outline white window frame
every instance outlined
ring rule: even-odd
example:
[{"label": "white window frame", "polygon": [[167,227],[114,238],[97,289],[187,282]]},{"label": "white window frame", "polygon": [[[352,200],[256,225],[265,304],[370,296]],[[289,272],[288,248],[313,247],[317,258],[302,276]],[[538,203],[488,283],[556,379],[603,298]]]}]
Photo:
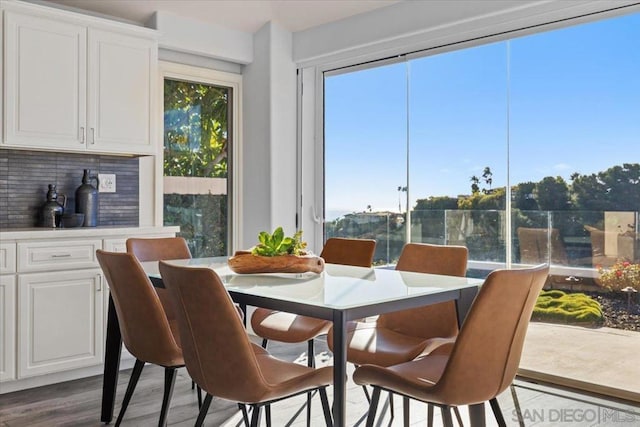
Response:
[{"label": "white window frame", "polygon": [[[241,227],[243,215],[241,192],[242,186],[242,176],[240,169],[242,162],[243,143],[242,136],[242,120],[241,116],[242,108],[242,75],[165,61],[159,61],[160,74],[159,79],[159,100],[158,105],[160,130],[157,135],[163,135],[164,122],[163,118],[164,110],[164,79],[169,78],[231,88],[232,119],[229,124],[232,130],[233,140],[232,155],[230,159],[231,196],[228,201],[228,205],[231,215],[228,219],[231,240],[228,244],[228,252],[231,253],[241,246],[242,238],[242,231]],[[164,140],[158,146],[158,151],[156,156],[155,169],[156,191],[158,195],[155,201],[155,224],[163,224],[163,159]]]}]

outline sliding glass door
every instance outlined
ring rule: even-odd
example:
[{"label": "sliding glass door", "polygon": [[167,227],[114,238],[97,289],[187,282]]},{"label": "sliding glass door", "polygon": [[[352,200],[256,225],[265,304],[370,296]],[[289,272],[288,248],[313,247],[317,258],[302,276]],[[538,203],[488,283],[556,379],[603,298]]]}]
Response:
[{"label": "sliding glass door", "polygon": [[325,234],[375,238],[383,249],[376,258],[379,263],[393,263],[404,241],[465,245],[469,248],[470,273],[481,277],[497,267],[549,262],[553,272],[564,280],[593,283],[600,269],[619,261],[639,261],[638,214],[640,207],[640,89],[640,15],[634,14],[429,56],[397,58],[395,62],[330,72],[325,74]]}]

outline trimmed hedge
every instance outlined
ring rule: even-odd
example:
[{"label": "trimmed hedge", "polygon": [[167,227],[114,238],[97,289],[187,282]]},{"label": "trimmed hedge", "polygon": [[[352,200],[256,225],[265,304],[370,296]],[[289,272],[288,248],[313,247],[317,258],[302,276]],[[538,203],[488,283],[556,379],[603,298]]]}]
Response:
[{"label": "trimmed hedge", "polygon": [[537,300],[531,320],[560,323],[598,323],[603,321],[603,315],[601,306],[597,301],[586,295],[581,293],[567,293],[557,290],[552,290],[548,291],[542,291]]}]

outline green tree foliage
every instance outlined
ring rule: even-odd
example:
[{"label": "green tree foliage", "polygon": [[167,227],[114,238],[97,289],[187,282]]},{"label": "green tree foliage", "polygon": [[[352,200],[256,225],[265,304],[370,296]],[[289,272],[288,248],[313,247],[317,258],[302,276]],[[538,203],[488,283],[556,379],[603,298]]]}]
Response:
[{"label": "green tree foliage", "polygon": [[536,185],[534,182],[524,182],[512,187],[512,196],[513,208],[521,210],[535,210],[539,209],[538,203],[535,199],[534,192]]},{"label": "green tree foliage", "polygon": [[589,210],[603,210],[636,211],[640,209],[640,163],[626,163],[621,166],[614,166],[597,174],[583,175],[576,173],[571,176],[572,184],[573,201],[576,209]]},{"label": "green tree foliage", "polygon": [[458,199],[458,209],[493,210],[500,210],[505,209],[505,197],[506,191],[504,187],[494,189],[489,192],[478,192],[466,197],[462,197]]},{"label": "green tree foliage", "polygon": [[571,205],[570,203],[569,188],[563,177],[545,177],[535,185],[534,194],[535,199],[540,210],[558,211],[570,209]]},{"label": "green tree foliage", "polygon": [[165,83],[164,112],[164,172],[165,176],[227,177],[228,137],[228,106],[230,89],[188,82],[166,79]]},{"label": "green tree foliage", "polygon": [[418,199],[416,205],[414,209],[417,211],[427,210],[431,210],[435,209],[438,210],[457,209],[458,203],[458,199],[453,197],[445,196],[432,196],[426,199]]}]

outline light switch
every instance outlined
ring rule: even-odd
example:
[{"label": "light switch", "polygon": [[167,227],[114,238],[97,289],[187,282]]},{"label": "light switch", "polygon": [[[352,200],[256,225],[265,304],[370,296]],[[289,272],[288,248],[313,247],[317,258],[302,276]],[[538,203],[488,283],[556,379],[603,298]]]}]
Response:
[{"label": "light switch", "polygon": [[99,186],[98,191],[102,193],[112,193],[116,192],[116,174],[98,174]]}]

